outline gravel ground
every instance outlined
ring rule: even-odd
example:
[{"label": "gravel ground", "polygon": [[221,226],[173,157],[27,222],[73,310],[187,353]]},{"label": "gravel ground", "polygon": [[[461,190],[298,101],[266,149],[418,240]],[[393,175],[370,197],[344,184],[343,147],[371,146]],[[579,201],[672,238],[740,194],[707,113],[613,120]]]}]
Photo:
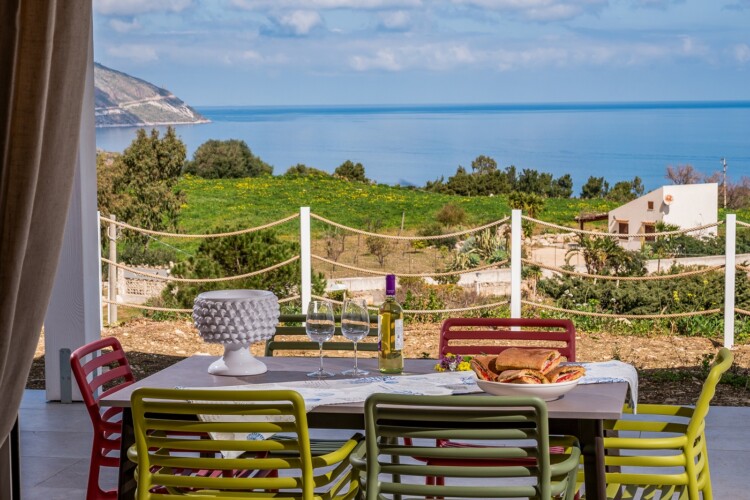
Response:
[{"label": "gravel ground", "polygon": [[[721,346],[710,339],[695,337],[650,336],[633,336],[578,332],[576,348],[578,360],[601,361],[615,358],[633,364],[640,372],[639,401],[646,403],[693,404],[698,396],[702,383],[702,365],[705,357],[716,352]],[[205,354],[220,355],[223,351],[222,346],[204,343],[190,321],[155,321],[141,318],[129,321],[121,326],[103,329],[102,336],[116,336],[126,350],[136,377],[142,378],[193,354]],[[739,345],[734,348],[735,362],[732,372],[741,385],[720,384],[713,404],[725,406],[750,406],[750,345]],[[439,324],[407,325],[405,353],[408,358],[426,357],[435,358],[437,354],[439,329]],[[26,388],[44,389],[44,341],[42,335]],[[262,355],[262,344],[252,346],[253,354]],[[294,353],[301,355],[316,355],[316,353]]]}]

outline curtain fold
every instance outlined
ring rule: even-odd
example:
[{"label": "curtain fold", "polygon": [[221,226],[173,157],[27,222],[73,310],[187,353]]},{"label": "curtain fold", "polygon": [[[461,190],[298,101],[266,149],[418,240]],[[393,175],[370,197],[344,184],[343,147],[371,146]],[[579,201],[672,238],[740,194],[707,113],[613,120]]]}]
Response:
[{"label": "curtain fold", "polygon": [[19,407],[46,311],[59,258],[77,158],[81,115],[87,65],[90,58],[89,43],[92,27],[92,0],[1,0],[0,5],[0,157],[2,161],[0,173],[0,393],[3,403],[0,407],[0,445],[4,443],[11,429]]}]

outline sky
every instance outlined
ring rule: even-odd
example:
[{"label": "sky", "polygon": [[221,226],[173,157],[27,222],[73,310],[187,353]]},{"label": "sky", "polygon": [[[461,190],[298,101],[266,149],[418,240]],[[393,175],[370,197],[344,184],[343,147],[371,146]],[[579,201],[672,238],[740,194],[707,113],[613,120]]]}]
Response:
[{"label": "sky", "polygon": [[478,103],[510,103],[750,100],[750,0],[94,0],[95,61],[166,88],[192,106],[221,106]]}]

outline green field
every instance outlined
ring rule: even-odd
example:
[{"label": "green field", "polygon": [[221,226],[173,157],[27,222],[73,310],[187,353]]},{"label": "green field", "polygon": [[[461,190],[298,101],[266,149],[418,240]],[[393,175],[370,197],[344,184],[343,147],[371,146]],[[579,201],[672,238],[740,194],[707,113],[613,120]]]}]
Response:
[{"label": "green field", "polygon": [[[436,194],[414,189],[382,185],[368,185],[335,178],[305,177],[295,178],[273,177],[210,180],[188,176],[180,180],[178,188],[186,193],[187,201],[180,214],[180,230],[189,233],[208,233],[219,227],[243,228],[261,225],[298,212],[300,206],[309,206],[314,213],[350,227],[366,229],[372,224],[379,224],[382,232],[394,233],[400,228],[403,213],[405,233],[414,234],[420,228],[435,221],[435,213],[446,204],[451,203],[462,207],[467,215],[467,227],[479,225],[510,215],[510,209],[505,196],[483,197],[467,197]],[[616,203],[604,200],[547,199],[539,218],[549,222],[575,227],[574,217],[582,212],[605,212],[615,207]],[[283,233],[290,231],[293,225],[289,224],[278,228]]]}]

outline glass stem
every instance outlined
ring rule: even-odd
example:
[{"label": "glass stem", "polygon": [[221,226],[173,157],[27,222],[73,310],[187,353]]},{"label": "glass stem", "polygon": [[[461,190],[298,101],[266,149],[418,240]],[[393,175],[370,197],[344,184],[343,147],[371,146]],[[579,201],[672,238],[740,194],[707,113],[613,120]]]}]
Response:
[{"label": "glass stem", "polygon": [[358,372],[358,362],[357,347],[357,343],[355,340],[354,344],[355,364],[354,368],[355,374]]},{"label": "glass stem", "polygon": [[320,365],[319,372],[322,373],[323,371],[323,342],[319,342],[319,355]]}]

